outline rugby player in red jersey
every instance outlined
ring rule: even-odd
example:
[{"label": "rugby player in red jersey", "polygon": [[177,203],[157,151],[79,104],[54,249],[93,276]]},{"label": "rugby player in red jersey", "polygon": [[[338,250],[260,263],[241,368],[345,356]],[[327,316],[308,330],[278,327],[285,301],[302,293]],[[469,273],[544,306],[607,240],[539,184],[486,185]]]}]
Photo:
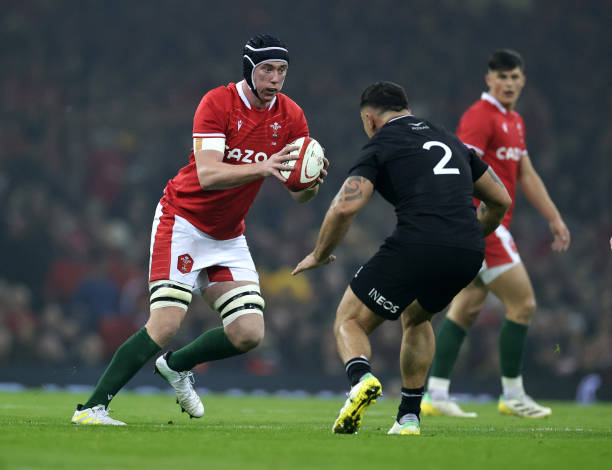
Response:
[{"label": "rugby player in red jersey", "polygon": [[[87,402],[78,406],[72,418],[74,424],[124,425],[108,416],[108,403],[146,362],[158,353],[177,332],[186,313],[195,290],[220,314],[222,326],[209,330],[181,349],[159,356],[155,363],[156,369],[174,388],[179,406],[192,417],[201,417],[205,409],[192,384],[193,377],[190,371],[197,364],[242,354],[257,346],[264,336],[263,310],[265,303],[260,293],[258,277],[244,234],[244,220],[265,178],[272,176],[285,182],[279,170],[288,168],[282,163],[298,158],[289,154],[294,148],[287,144],[310,133],[302,108],[281,92],[289,64],[288,49],[278,38],[266,34],[254,36],[246,44],[243,51],[243,80],[213,89],[203,97],[195,113],[193,129],[193,149],[188,162],[167,185],[156,210],[152,230],[149,272],[150,316],[144,327],[119,347]],[[325,159],[325,167],[313,187],[291,194],[297,202],[306,202],[318,193],[318,185],[326,176],[328,163]]]},{"label": "rugby player in red jersey", "polygon": [[463,411],[457,404],[449,399],[450,374],[455,363],[467,329],[475,322],[489,292],[497,296],[506,308],[506,317],[501,329],[499,345],[502,387],[503,391],[498,404],[498,411],[503,414],[534,418],[541,418],[551,415],[551,408],[541,406],[525,393],[521,373],[524,346],[529,323],[536,309],[535,297],[529,276],[522,262],[509,229],[513,213],[517,181],[530,203],[548,220],[553,237],[552,250],[566,251],[570,243],[570,233],[539,175],[534,168],[526,148],[524,121],[514,108],[525,83],[523,60],[517,52],[509,50],[497,50],[490,58],[485,79],[489,90],[462,115],[457,131],[458,137],[490,166],[504,183],[513,201],[500,226],[486,240],[485,262],[477,277],[454,298],[438,333],[436,351],[428,382],[428,392],[422,401],[422,412],[426,415],[444,415],[462,417],[475,417],[476,413]]}]

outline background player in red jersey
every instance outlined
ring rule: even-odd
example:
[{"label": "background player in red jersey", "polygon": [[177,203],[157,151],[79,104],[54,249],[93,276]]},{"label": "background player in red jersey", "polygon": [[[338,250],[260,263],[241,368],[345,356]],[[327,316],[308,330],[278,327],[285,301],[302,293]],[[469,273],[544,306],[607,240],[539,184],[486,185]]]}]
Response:
[{"label": "background player in red jersey", "polygon": [[[181,349],[161,355],[156,361],[156,370],[171,384],[177,395],[177,403],[192,417],[202,417],[205,408],[193,387],[191,369],[197,364],[241,354],[257,346],[264,336],[263,308],[265,304],[259,289],[258,276],[244,236],[244,219],[264,179],[270,176],[285,181],[279,171],[286,168],[282,163],[298,158],[287,154],[294,149],[287,144],[310,133],[301,107],[280,92],[286,76],[289,60],[287,48],[279,39],[269,35],[258,35],[248,41],[243,50],[243,81],[212,89],[202,99],[194,116],[193,149],[188,162],[167,185],[156,211],[152,229],[149,280],[151,296],[150,316],[144,327],[119,347],[88,401],[77,407],[71,423],[121,425],[126,424],[108,417],[107,404],[145,363],[156,354],[177,333],[195,290],[220,314],[223,326],[209,330]],[[291,194],[299,203],[314,198],[327,172],[323,169],[317,183],[309,189]]]},{"label": "background player in red jersey", "polygon": [[[455,403],[449,400],[449,378],[468,328],[475,322],[489,292],[493,293],[502,301],[507,311],[500,335],[499,346],[503,393],[498,404],[499,413],[534,418],[546,417],[551,414],[550,408],[540,406],[525,393],[521,373],[524,345],[529,323],[536,309],[536,303],[530,279],[521,260],[509,230],[514,206],[513,202],[501,224],[486,240],[485,262],[476,279],[456,296],[438,333],[436,351],[428,383],[428,393],[422,402],[422,412],[427,415],[445,415],[463,417],[475,417],[477,413],[466,413]],[[522,58],[516,51],[498,50],[491,55],[488,65],[489,70],[485,78],[489,90],[463,114],[457,130],[458,137],[469,147],[473,149],[491,166],[502,181],[514,201],[517,181],[530,203],[547,219],[554,238],[552,248],[557,251],[566,251],[570,243],[570,233],[538,174],[532,165],[525,143],[525,128],[522,118],[514,109],[525,82]]]}]

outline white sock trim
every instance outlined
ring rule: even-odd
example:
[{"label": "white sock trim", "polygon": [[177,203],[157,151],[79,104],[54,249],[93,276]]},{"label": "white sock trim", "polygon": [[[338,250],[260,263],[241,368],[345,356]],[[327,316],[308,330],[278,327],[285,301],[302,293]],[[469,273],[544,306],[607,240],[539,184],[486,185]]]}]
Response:
[{"label": "white sock trim", "polygon": [[518,376],[513,378],[505,377],[501,376],[502,387],[507,388],[505,387],[514,388],[523,388],[523,380],[521,375]]},{"label": "white sock trim", "polygon": [[427,389],[432,399],[448,399],[449,395],[450,379],[443,378],[430,376],[428,380]]},{"label": "white sock trim", "polygon": [[521,374],[519,376],[512,378],[502,376],[501,378],[503,393],[504,397],[515,397],[525,393],[524,389],[523,380]]}]

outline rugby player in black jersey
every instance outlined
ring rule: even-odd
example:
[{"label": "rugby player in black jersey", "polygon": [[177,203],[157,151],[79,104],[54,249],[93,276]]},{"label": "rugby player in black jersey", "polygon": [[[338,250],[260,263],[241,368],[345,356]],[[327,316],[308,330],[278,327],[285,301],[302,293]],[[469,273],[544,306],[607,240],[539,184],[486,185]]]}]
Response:
[{"label": "rugby player in black jersey", "polygon": [[[375,82],[362,93],[360,107],[364,130],[370,138],[326,214],[314,250],[297,265],[293,274],[329,263],[335,258],[332,252],[347,232],[354,217],[376,190],[396,209],[397,228],[384,242],[377,253],[357,271],[338,306],[334,328],[339,354],[345,365],[351,387],[348,397],[333,426],[333,433],[348,434],[357,432],[365,409],[382,393],[382,385],[372,373],[370,363],[371,349],[368,335],[384,321],[401,318],[403,332],[400,356],[402,388],[398,415],[388,434],[420,434],[420,405],[427,373],[434,355],[435,339],[430,321],[432,316],[446,307],[454,296],[475,277],[483,261],[485,237],[497,227],[511,203],[508,193],[496,175],[474,152],[463,145],[455,135],[428,121],[412,116],[403,87],[390,82]],[[473,196],[486,203],[476,214]]]}]

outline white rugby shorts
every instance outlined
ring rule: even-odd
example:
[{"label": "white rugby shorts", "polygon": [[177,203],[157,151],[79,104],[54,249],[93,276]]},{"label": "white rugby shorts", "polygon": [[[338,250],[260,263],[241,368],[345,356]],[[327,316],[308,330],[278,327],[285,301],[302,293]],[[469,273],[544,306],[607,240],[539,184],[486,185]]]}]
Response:
[{"label": "white rugby shorts", "polygon": [[231,281],[249,281],[259,284],[259,278],[244,235],[229,240],[218,240],[202,232],[183,217],[163,211],[162,205],[158,204],[154,218],[151,237],[149,269],[149,281],[167,279],[191,286],[193,290],[203,290],[216,282]]},{"label": "white rugby shorts", "polygon": [[495,231],[486,238],[485,257],[481,270],[477,273],[485,285],[488,284],[500,275],[522,262],[510,231],[504,225],[499,225]]}]

